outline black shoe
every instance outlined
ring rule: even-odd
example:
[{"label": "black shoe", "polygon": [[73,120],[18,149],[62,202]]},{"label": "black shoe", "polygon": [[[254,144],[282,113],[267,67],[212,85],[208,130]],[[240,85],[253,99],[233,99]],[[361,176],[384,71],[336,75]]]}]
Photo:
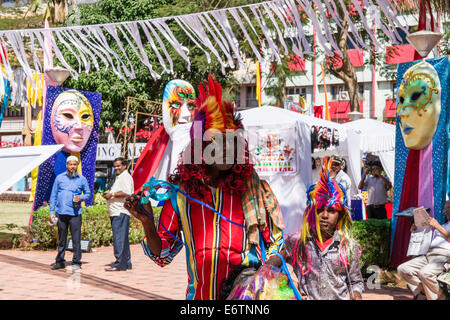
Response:
[{"label": "black shoe", "polygon": [[60,264],[56,263],[50,268],[53,270],[61,269],[65,268],[65,264]]},{"label": "black shoe", "polygon": [[76,270],[81,269],[81,265],[79,264],[72,264],[72,270]]},{"label": "black shoe", "polygon": [[126,271],[126,269],[124,270],[122,270],[116,267],[108,267],[110,268],[105,268],[105,271]]}]

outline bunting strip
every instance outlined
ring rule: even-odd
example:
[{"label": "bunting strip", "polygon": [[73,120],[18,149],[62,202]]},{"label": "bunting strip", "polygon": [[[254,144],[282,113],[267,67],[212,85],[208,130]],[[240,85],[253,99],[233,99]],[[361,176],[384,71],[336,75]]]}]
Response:
[{"label": "bunting strip", "polygon": [[[401,39],[396,28],[402,29],[408,35],[408,29],[399,21],[395,0],[351,0],[352,12],[348,12],[343,0],[274,0],[236,7],[183,15],[145,20],[93,25],[63,27],[46,29],[0,30],[0,39],[7,53],[12,53],[16,56],[28,79],[35,86],[32,73],[44,73],[43,66],[35,52],[41,51],[48,56],[47,46],[53,47],[55,65],[61,65],[70,71],[71,75],[76,79],[80,73],[109,68],[122,79],[135,78],[135,70],[129,54],[135,55],[141,64],[146,66],[154,79],[159,79],[163,73],[173,73],[174,55],[180,56],[185,62],[189,71],[191,65],[189,50],[181,41],[179,34],[174,33],[173,26],[178,25],[194,46],[202,50],[208,61],[216,59],[220,64],[224,73],[226,68],[246,67],[240,51],[237,34],[241,34],[250,47],[255,59],[261,63],[266,59],[280,63],[283,56],[291,50],[303,59],[305,55],[313,55],[308,39],[313,33],[313,25],[317,30],[318,42],[328,57],[341,52],[333,37],[337,29],[342,29],[344,18],[339,16],[337,6],[343,6],[344,17],[354,14],[358,15],[364,28],[371,38],[376,50],[382,46],[372,34],[373,23],[395,44]],[[349,29],[345,31],[351,43],[358,49],[365,49],[369,48],[361,36],[361,32],[350,19],[347,20]],[[4,71],[0,70],[0,76],[13,79],[11,67],[4,53],[0,49],[0,58],[6,62]],[[62,53],[74,56],[77,63],[71,66],[67,61],[74,61]],[[302,25],[301,20],[306,15],[309,26]],[[385,17],[387,22],[382,21],[381,16]]]}]

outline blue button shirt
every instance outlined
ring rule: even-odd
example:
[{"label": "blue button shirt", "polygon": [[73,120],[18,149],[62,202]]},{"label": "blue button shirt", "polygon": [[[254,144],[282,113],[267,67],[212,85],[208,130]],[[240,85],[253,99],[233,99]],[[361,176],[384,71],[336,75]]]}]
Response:
[{"label": "blue button shirt", "polygon": [[73,200],[74,196],[80,196],[82,202],[90,198],[91,194],[87,180],[85,177],[79,174],[76,177],[70,178],[65,171],[57,176],[54,182],[50,199],[50,215],[54,215],[55,212],[61,215],[66,215],[75,216],[81,214],[81,205],[80,201],[74,208],[74,204]]}]

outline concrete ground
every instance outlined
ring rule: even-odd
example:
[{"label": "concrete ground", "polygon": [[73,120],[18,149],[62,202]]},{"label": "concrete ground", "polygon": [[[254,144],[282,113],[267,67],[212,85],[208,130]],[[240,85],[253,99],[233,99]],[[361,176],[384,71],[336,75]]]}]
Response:
[{"label": "concrete ground", "polygon": [[[0,250],[0,300],[167,300],[171,299],[184,300],[187,283],[184,253],[183,249],[170,265],[163,268],[156,265],[145,256],[140,245],[131,245],[132,270],[117,272],[108,272],[104,270],[106,265],[114,261],[113,248],[109,247],[94,248],[91,253],[82,253],[82,269],[75,271],[69,266],[64,269],[53,271],[51,267],[57,251],[40,251]],[[412,300],[412,294],[405,289],[382,286],[380,289],[366,290],[363,295],[363,300]],[[71,262],[72,254],[69,250],[66,254],[66,261]]]}]

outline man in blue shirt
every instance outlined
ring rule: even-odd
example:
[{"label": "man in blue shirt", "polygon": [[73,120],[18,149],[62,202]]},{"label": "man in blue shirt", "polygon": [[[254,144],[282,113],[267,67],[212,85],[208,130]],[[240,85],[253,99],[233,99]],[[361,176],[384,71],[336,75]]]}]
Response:
[{"label": "man in blue shirt", "polygon": [[50,223],[53,224],[57,221],[59,241],[58,242],[58,253],[56,258],[56,262],[52,267],[53,270],[65,268],[65,253],[68,231],[69,226],[71,231],[73,246],[73,252],[72,267],[78,270],[81,266],[81,226],[82,222],[81,211],[81,201],[86,201],[91,195],[88,183],[86,178],[77,172],[78,162],[78,158],[74,156],[68,156],[66,163],[67,171],[57,176],[54,182],[50,199]]}]

